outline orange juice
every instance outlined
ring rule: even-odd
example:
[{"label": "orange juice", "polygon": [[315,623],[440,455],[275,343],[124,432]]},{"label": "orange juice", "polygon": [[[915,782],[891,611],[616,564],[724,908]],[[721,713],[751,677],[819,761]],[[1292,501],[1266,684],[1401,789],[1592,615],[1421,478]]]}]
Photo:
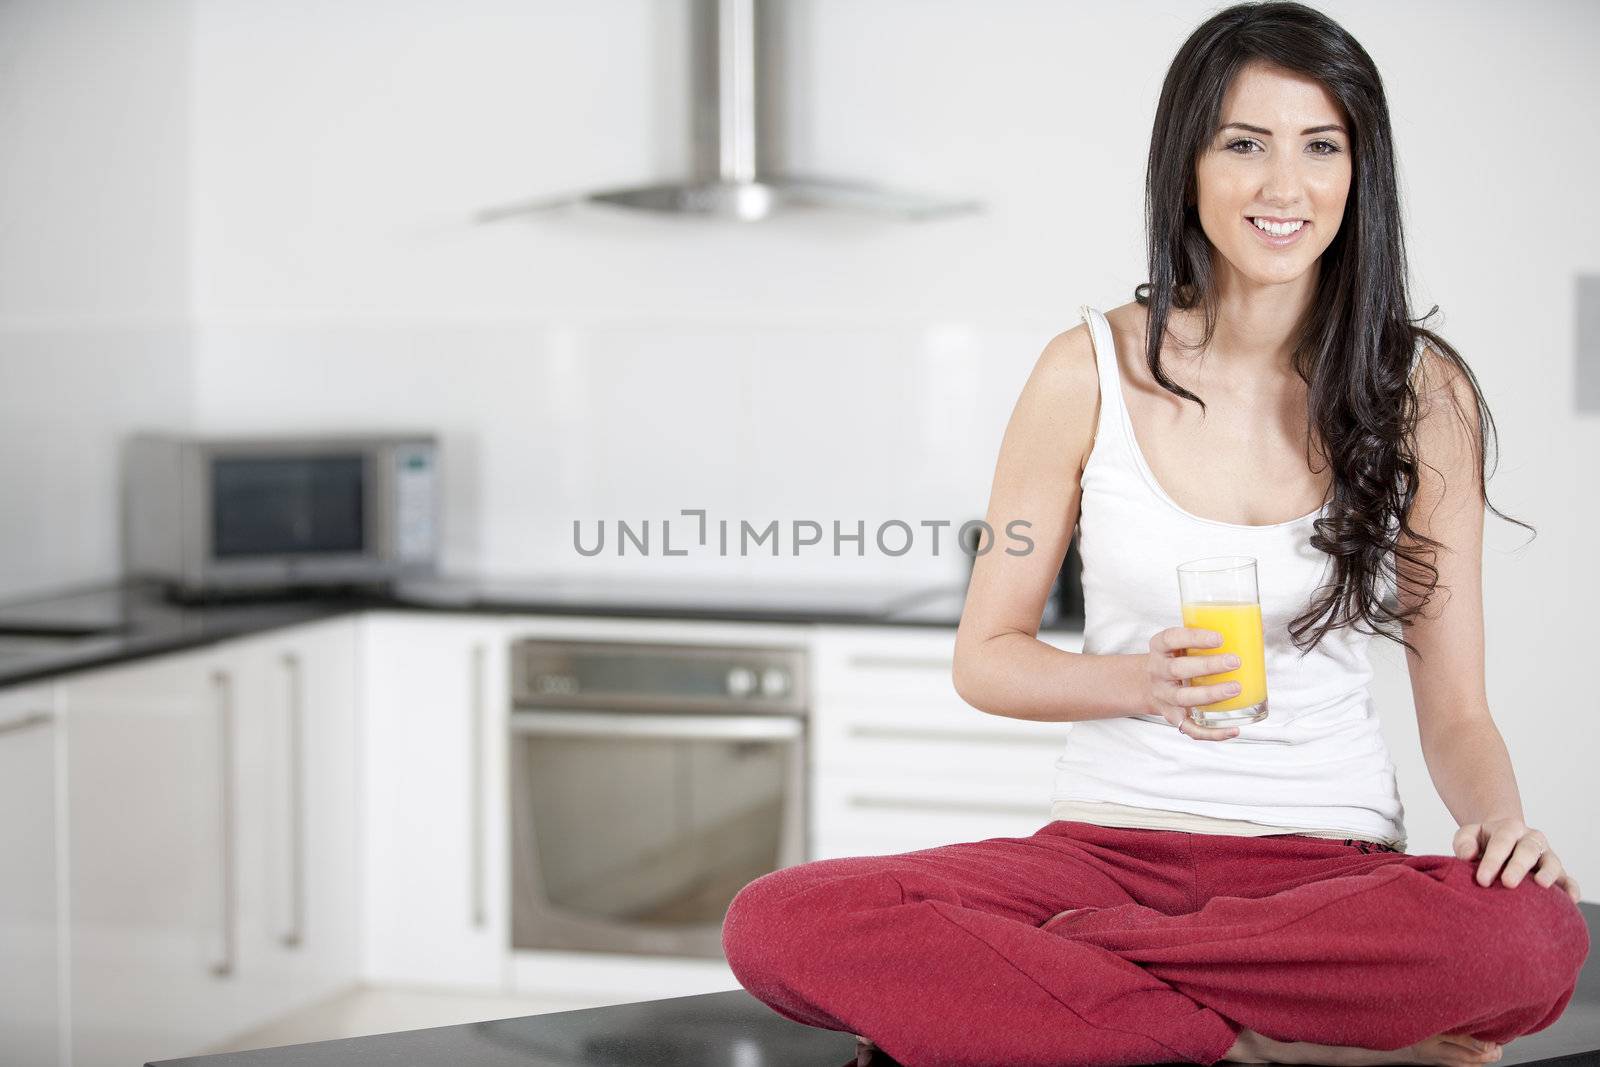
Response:
[{"label": "orange juice", "polygon": [[1238,655],[1241,667],[1227,672],[1200,676],[1190,680],[1189,685],[1198,686],[1240,682],[1240,693],[1223,701],[1201,706],[1204,711],[1227,711],[1253,706],[1266,700],[1266,680],[1263,629],[1259,603],[1204,602],[1181,604],[1184,627],[1212,630],[1221,634],[1223,644],[1215,648],[1193,648],[1186,651],[1190,655]]}]

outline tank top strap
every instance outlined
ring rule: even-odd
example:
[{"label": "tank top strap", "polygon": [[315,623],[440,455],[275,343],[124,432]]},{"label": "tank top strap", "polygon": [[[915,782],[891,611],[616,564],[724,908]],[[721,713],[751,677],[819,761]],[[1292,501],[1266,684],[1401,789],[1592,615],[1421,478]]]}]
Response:
[{"label": "tank top strap", "polygon": [[1114,426],[1120,421],[1123,402],[1121,379],[1113,335],[1108,321],[1100,311],[1088,305],[1082,305],[1079,310],[1083,320],[1088,326],[1095,355],[1100,387],[1100,401],[1103,425]]},{"label": "tank top strap", "polygon": [[1427,344],[1427,338],[1420,334],[1416,337],[1412,359],[1408,372],[1408,377],[1414,381],[1416,377],[1417,371],[1422,359],[1423,351]]}]

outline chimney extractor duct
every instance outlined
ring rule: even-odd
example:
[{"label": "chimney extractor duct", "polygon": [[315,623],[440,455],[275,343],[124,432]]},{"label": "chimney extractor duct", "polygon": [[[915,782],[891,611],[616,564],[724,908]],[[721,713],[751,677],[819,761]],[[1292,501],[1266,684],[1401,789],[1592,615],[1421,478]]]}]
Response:
[{"label": "chimney extractor duct", "polygon": [[478,221],[485,222],[586,202],[673,214],[719,217],[756,222],[790,206],[848,209],[914,221],[980,210],[977,200],[959,200],[881,187],[861,182],[763,172],[757,153],[761,140],[758,80],[772,69],[772,33],[757,24],[758,0],[692,0],[697,70],[693,88],[697,128],[693,146],[695,173],[689,181],[538,198],[478,212]]}]

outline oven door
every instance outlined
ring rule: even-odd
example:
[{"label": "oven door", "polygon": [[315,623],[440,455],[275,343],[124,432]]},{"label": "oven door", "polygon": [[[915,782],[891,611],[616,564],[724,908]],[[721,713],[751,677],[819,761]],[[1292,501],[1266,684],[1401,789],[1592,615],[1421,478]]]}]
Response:
[{"label": "oven door", "polygon": [[511,717],[512,940],[514,949],[584,950],[722,958],[721,925],[734,895],[756,877],[802,861],[806,854],[804,718],[792,715],[539,709],[514,711]]}]

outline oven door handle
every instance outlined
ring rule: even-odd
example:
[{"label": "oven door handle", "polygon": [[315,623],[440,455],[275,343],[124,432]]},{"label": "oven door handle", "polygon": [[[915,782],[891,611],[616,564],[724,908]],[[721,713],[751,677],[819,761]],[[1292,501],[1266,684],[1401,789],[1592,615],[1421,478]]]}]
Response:
[{"label": "oven door handle", "polygon": [[699,715],[679,713],[633,712],[616,713],[581,710],[552,709],[536,711],[515,711],[508,716],[512,733],[562,736],[643,737],[678,739],[740,740],[745,739],[798,739],[804,733],[804,723],[800,718],[788,715],[742,715],[720,714]]}]

